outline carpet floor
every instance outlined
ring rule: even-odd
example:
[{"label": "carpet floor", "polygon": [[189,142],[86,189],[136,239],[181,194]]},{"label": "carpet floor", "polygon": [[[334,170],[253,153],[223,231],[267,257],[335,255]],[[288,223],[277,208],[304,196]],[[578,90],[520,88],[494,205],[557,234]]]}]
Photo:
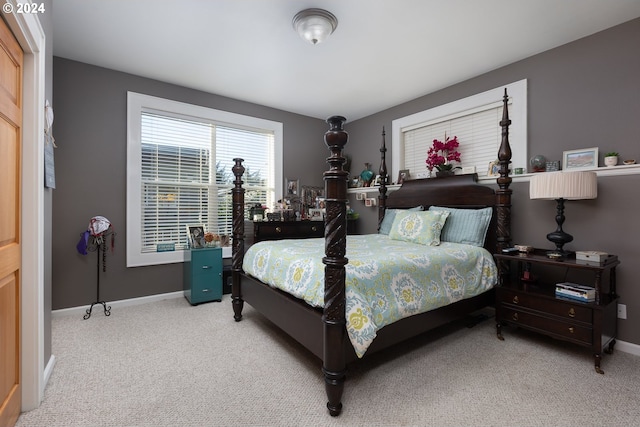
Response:
[{"label": "carpet floor", "polygon": [[463,323],[450,324],[432,333],[363,359],[349,368],[343,401],[343,414],[334,418],[327,414],[321,362],[246,304],[242,322],[234,322],[229,295],[225,295],[222,302],[191,306],[182,298],[114,309],[108,318],[99,310],[86,321],[78,314],[54,316],[52,323],[52,347],[57,362],[46,389],[44,401],[38,409],[21,414],[17,427],[132,426],[573,426],[640,426],[640,357],[618,351],[602,357],[603,376],[595,373],[590,350],[514,328],[503,328],[504,342],[496,338],[493,312],[487,311],[489,318],[468,329]]}]

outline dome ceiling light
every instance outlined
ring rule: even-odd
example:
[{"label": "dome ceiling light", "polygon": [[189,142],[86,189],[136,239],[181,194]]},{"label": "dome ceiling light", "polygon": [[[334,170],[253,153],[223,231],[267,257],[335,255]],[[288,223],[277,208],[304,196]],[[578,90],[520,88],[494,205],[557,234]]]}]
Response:
[{"label": "dome ceiling light", "polygon": [[325,40],[328,36],[332,34],[337,27],[338,21],[336,17],[331,13],[325,10],[316,8],[311,8],[300,11],[293,17],[293,27],[302,38],[315,45]]}]

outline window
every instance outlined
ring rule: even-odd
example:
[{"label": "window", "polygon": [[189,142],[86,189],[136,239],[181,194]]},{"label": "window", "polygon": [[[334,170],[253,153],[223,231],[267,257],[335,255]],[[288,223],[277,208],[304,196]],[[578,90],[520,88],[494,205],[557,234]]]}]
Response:
[{"label": "window", "polygon": [[509,131],[509,139],[513,153],[512,164],[516,167],[526,167],[527,145],[527,92],[526,79],[460,100],[392,121],[392,171],[390,176],[395,176],[399,170],[408,169],[413,178],[428,171],[426,164],[427,153],[434,139],[444,141],[445,134],[452,137],[457,136],[460,144],[459,149],[462,161],[460,167],[474,167],[479,177],[486,177],[490,163],[497,159],[497,155],[501,141],[501,128],[499,124],[502,118],[504,88],[506,87],[509,97],[509,114],[512,121]]},{"label": "window", "polygon": [[[127,267],[182,262],[187,244],[186,225],[204,225],[205,229],[214,233],[232,235],[232,218],[233,158],[244,158],[245,173],[243,177],[246,203],[272,205],[281,195],[281,186],[275,184],[282,182],[282,124],[270,121],[129,92],[128,99],[127,217]],[[175,244],[175,251],[158,252],[158,244]]]}]

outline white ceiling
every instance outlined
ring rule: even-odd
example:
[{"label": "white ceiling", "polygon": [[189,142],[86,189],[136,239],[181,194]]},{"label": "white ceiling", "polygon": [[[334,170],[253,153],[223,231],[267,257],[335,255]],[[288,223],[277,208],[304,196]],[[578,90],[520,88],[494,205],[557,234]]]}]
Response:
[{"label": "white ceiling", "polygon": [[[335,114],[342,114],[352,121],[552,48],[575,40],[640,16],[640,0],[153,0],[55,0],[53,7],[54,55],[322,119]],[[308,7],[322,7],[337,16],[339,23],[335,32],[326,42],[314,46],[302,40],[292,29],[292,19],[297,12]]]}]

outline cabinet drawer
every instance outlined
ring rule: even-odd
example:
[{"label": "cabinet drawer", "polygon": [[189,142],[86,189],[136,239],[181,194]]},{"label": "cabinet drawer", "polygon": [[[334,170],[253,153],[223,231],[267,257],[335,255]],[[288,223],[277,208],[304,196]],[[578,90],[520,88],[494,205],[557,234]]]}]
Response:
[{"label": "cabinet drawer", "polygon": [[572,321],[574,320],[590,324],[593,322],[593,311],[590,307],[565,301],[554,300],[538,296],[534,294],[527,294],[505,288],[498,288],[497,294],[499,303],[503,303],[526,308],[554,315]]},{"label": "cabinet drawer", "polygon": [[195,301],[206,301],[211,299],[215,299],[217,300],[221,299],[221,294],[222,286],[221,277],[217,275],[210,278],[208,277],[205,279],[199,279],[193,283],[191,290],[191,298]]},{"label": "cabinet drawer", "polygon": [[520,311],[517,307],[505,306],[503,309],[503,320],[518,325],[541,332],[558,336],[585,345],[591,345],[593,341],[593,333],[592,328],[584,326],[580,326],[573,323],[559,321],[541,316],[525,311]]},{"label": "cabinet drawer", "polygon": [[257,228],[256,235],[257,240],[273,239],[296,238],[323,237],[324,233],[324,228],[322,222],[314,223],[302,223],[294,222],[290,224],[285,224],[281,223],[275,224],[263,223]]}]

